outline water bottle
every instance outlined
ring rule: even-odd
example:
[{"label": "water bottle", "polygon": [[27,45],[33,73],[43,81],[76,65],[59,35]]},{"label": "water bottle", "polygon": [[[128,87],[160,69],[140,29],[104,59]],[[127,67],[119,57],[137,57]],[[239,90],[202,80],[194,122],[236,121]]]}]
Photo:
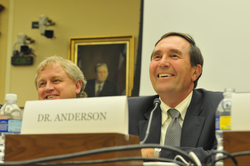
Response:
[{"label": "water bottle", "polygon": [[0,162],[3,162],[4,156],[4,150],[5,146],[4,141],[5,140],[4,138],[6,134],[15,134],[15,133],[19,134],[21,130],[22,120],[22,116],[23,114],[21,110],[16,103],[17,99],[17,95],[15,94],[6,94],[5,99],[5,103],[2,107],[0,111]]},{"label": "water bottle", "polygon": [[[231,129],[231,112],[232,98],[232,94],[236,91],[232,88],[226,88],[223,94],[225,96],[219,104],[216,111],[215,125],[216,129],[216,137],[218,145],[217,148],[218,151],[222,151],[223,149],[223,132],[226,131],[230,131]],[[223,157],[223,154],[221,153],[217,153],[215,158],[216,160]],[[218,161],[217,163],[216,161],[216,166],[223,166],[223,161]]]}]

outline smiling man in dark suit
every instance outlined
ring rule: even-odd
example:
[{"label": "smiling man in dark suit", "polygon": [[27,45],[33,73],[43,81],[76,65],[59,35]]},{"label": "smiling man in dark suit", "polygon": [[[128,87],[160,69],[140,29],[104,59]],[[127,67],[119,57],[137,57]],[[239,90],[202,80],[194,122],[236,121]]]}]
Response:
[{"label": "smiling man in dark suit", "polygon": [[[153,143],[174,146],[189,153],[192,150],[202,162],[211,150],[215,150],[217,147],[217,142],[215,136],[215,112],[218,105],[223,97],[222,92],[213,92],[202,89],[195,89],[202,72],[203,58],[199,49],[190,35],[176,32],[171,32],[162,36],[160,40],[156,44],[151,57],[151,62],[149,67],[150,79],[153,87],[157,95],[145,97],[133,97],[128,99],[129,109],[129,133],[140,137],[140,141],[144,139],[149,119],[149,115],[154,107],[153,102],[155,98],[159,98],[162,104],[155,110],[148,138],[145,143]],[[142,149],[142,157],[163,157],[173,159],[176,155],[175,153],[162,149],[152,148]],[[173,109],[178,116],[175,121],[179,132],[174,144],[168,144],[169,140],[172,133],[168,131],[172,123],[172,115],[170,115]],[[172,131],[176,134],[177,130],[175,127]],[[208,161],[214,160],[211,157]]]},{"label": "smiling man in dark suit", "polygon": [[114,83],[108,80],[107,79],[109,73],[108,71],[108,67],[106,63],[99,63],[95,66],[96,78],[97,79],[88,80],[87,83],[85,90],[86,94],[87,92],[88,97],[109,96],[114,96],[118,95],[118,86]]}]

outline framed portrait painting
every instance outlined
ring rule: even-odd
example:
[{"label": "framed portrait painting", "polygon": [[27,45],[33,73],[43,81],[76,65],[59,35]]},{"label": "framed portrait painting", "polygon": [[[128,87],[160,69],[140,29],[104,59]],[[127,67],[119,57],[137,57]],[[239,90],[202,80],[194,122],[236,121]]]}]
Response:
[{"label": "framed portrait painting", "polygon": [[[105,82],[102,85],[102,92],[103,96],[109,96],[122,95],[131,96],[133,87],[134,73],[134,35],[125,35],[123,36],[107,36],[85,37],[71,37],[69,43],[70,43],[69,56],[69,60],[73,61],[82,71],[87,81],[87,85],[85,91],[89,97],[94,97],[98,92],[97,86],[97,82]],[[114,94],[113,85],[115,86],[116,91]],[[102,74],[106,71],[106,75]],[[94,89],[96,90],[89,90]],[[107,88],[107,90],[104,89]]]}]

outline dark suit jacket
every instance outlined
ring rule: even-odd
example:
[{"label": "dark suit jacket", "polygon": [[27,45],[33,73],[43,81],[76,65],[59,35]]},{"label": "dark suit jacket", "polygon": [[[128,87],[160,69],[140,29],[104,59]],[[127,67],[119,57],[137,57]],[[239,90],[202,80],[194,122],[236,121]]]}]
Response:
[{"label": "dark suit jacket", "polygon": [[[179,148],[187,152],[193,151],[198,157],[202,161],[206,157],[210,150],[216,150],[217,146],[217,142],[215,136],[215,112],[217,107],[219,103],[223,98],[222,92],[215,92],[207,91],[203,89],[194,89],[192,99],[186,113],[182,128],[181,144]],[[150,113],[154,107],[153,102],[154,99],[159,97],[157,94],[156,96],[140,97],[134,97],[128,98],[129,110],[129,132],[130,134],[139,136],[141,141],[144,139],[149,119]],[[161,110],[159,106],[155,111],[153,116],[150,130],[148,138],[145,143],[160,143],[161,129]],[[173,159],[176,155],[176,154],[166,150],[161,150],[161,157],[171,158]],[[211,157],[210,161],[214,160]]]},{"label": "dark suit jacket", "polygon": [[[99,96],[113,96],[118,95],[118,86],[114,83],[110,81],[106,80],[103,86],[102,91],[101,91]],[[95,97],[95,79],[91,79],[93,80],[88,80],[87,83],[85,90],[86,94],[87,92],[88,97]]]}]

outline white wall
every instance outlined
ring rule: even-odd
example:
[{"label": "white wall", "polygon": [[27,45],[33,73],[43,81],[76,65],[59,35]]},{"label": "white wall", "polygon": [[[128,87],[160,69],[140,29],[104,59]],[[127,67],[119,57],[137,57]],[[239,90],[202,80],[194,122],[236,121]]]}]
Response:
[{"label": "white wall", "polygon": [[236,92],[250,91],[250,79],[249,75],[250,71],[250,19],[250,0],[219,0],[211,0],[207,1],[193,0],[184,1],[178,0],[144,0],[144,7],[143,43],[142,54],[142,64],[141,75],[140,96],[155,94],[149,78],[149,70],[150,56],[156,42],[162,35],[168,32],[173,31],[188,33],[193,36],[196,42],[197,46],[201,49],[204,59],[203,73],[198,83],[197,88],[203,88],[216,91],[222,91],[227,87],[232,87],[236,89]]}]

